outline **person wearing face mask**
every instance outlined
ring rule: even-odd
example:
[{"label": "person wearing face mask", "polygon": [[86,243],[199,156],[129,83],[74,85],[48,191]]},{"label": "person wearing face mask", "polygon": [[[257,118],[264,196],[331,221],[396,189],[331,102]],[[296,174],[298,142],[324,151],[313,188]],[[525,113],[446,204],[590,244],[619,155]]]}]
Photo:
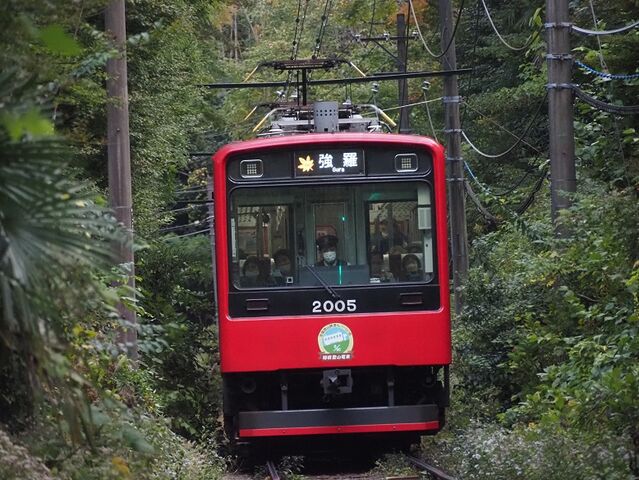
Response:
[{"label": "person wearing face mask", "polygon": [[273,278],[278,285],[293,284],[292,264],[288,250],[280,249],[274,253],[273,257],[275,268],[273,275]]},{"label": "person wearing face mask", "polygon": [[416,255],[412,254],[406,254],[402,260],[402,269],[405,281],[418,281],[422,280],[423,276],[421,270],[421,263],[419,259]]},{"label": "person wearing face mask", "polygon": [[261,286],[264,284],[264,280],[260,274],[260,267],[259,262],[257,257],[253,256],[249,256],[245,261],[242,270],[242,275],[240,279],[240,285],[243,287],[252,287]]},{"label": "person wearing face mask", "polygon": [[347,263],[337,258],[337,250],[338,238],[333,235],[325,235],[318,238],[316,242],[320,253],[320,261],[315,265],[319,267],[331,267],[346,266]]}]

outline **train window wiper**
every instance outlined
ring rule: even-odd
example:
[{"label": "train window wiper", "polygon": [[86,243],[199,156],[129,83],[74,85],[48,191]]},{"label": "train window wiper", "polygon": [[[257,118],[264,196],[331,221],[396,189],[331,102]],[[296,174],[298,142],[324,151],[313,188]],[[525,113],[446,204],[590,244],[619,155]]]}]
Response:
[{"label": "train window wiper", "polygon": [[312,273],[312,274],[320,283],[324,288],[332,297],[332,298],[337,300],[341,300],[341,296],[330,286],[317,274],[312,266],[307,264],[303,267],[307,269]]}]

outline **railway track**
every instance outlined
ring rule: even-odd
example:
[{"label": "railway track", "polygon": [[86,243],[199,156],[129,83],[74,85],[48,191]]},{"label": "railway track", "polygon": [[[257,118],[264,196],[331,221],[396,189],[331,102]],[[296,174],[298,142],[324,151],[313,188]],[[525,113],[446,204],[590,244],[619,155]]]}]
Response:
[{"label": "railway track", "polygon": [[[379,474],[359,473],[355,474],[351,473],[343,474],[319,475],[304,475],[304,478],[316,480],[411,480],[421,480],[421,472],[426,472],[433,480],[457,480],[456,478],[416,457],[405,455],[405,459],[414,466],[420,469],[420,473],[396,476],[380,476]],[[277,471],[276,463],[272,461],[266,461],[266,467],[270,480],[282,480],[286,478]],[[224,477],[229,479],[233,478],[238,480],[243,477]]]}]

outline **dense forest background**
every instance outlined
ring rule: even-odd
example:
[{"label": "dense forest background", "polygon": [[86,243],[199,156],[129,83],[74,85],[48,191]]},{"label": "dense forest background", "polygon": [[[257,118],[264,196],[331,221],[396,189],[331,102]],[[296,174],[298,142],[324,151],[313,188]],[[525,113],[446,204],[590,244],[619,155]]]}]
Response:
[{"label": "dense forest background", "polygon": [[[404,0],[331,0],[324,35],[317,41],[326,2],[282,0],[132,0],[127,2],[128,53],[137,291],[120,286],[126,269],[113,266],[111,244],[123,236],[107,207],[105,62],[116,53],[104,32],[104,0],[5,0],[0,25],[0,422],[0,478],[123,479],[216,478],[232,466],[219,419],[220,396],[206,204],[191,202],[205,199],[208,158],[191,152],[211,152],[227,142],[248,137],[260,114],[244,120],[255,104],[274,100],[276,91],[209,91],[196,85],[217,81],[241,81],[260,61],[313,55],[346,57],[365,72],[395,71],[394,60],[381,48],[357,41],[356,35],[394,34],[396,13],[404,11],[412,33],[417,18],[424,41],[436,55],[440,51],[437,2],[413,0],[414,17]],[[573,207],[558,218],[571,236],[556,238],[550,217],[544,7],[540,0],[485,3],[502,38],[496,36],[482,1],[459,0],[453,7],[462,12],[456,38],[458,65],[473,70],[460,78],[463,131],[476,148],[464,143],[469,192],[467,207],[471,265],[464,313],[454,320],[454,390],[447,428],[439,437],[423,440],[424,453],[463,479],[639,479],[639,142],[637,115],[617,116],[575,101],[578,188]],[[611,104],[635,105],[639,96],[639,28],[615,36],[571,36],[574,58],[604,75],[574,64],[574,80],[586,92]],[[586,29],[606,29],[628,24],[639,18],[639,1],[578,0],[571,2],[571,21]],[[383,81],[374,96],[370,84],[313,89],[312,98],[377,104],[397,118],[397,84]],[[114,306],[123,301],[138,312],[140,361],[135,366],[119,351],[114,338],[122,323]],[[414,133],[442,138],[443,120],[440,100],[411,108],[410,119]],[[408,70],[439,70],[439,60],[428,53],[419,37],[408,42]],[[434,77],[427,89],[420,79],[409,81],[409,102],[441,98],[442,80]],[[298,10],[309,4],[297,47],[293,46]],[[349,66],[322,76],[355,76]],[[274,72],[259,70],[254,80],[273,78]],[[524,141],[510,148],[525,131]]]}]

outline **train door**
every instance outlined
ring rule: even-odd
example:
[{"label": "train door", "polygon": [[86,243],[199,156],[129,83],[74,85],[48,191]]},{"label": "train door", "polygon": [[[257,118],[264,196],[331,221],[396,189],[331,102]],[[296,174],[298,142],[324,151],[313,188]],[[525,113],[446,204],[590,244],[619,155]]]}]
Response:
[{"label": "train door", "polygon": [[316,264],[319,260],[316,242],[318,238],[328,235],[334,236],[338,239],[337,250],[337,258],[350,264],[357,264],[355,240],[357,233],[353,203],[353,193],[344,188],[331,188],[331,196],[326,196],[317,191],[310,194],[306,197],[305,213],[306,247],[306,261],[311,265]]}]

